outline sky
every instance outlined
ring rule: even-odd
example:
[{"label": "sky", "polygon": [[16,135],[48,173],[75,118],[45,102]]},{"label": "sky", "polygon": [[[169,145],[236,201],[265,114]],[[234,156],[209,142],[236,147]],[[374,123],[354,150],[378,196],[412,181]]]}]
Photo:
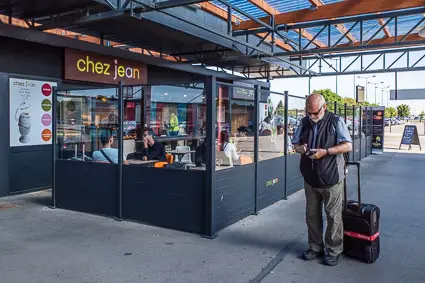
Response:
[{"label": "sky", "polygon": [[[412,72],[399,72],[397,75],[397,86],[398,90],[409,89],[424,89],[423,99],[419,100],[401,100],[393,101],[389,100],[390,90],[394,90],[396,86],[395,80],[396,78],[395,73],[382,73],[358,75],[325,76],[317,77],[311,77],[309,90],[309,78],[303,78],[274,79],[270,81],[272,91],[281,92],[288,91],[289,94],[302,97],[310,93],[314,90],[324,89],[328,88],[337,93],[343,97],[355,98],[355,85],[366,86],[366,100],[371,103],[376,103],[380,105],[395,107],[401,104],[406,104],[410,106],[412,115],[419,115],[425,108],[425,71],[414,71]],[[410,55],[411,65],[425,53],[419,53]],[[403,58],[392,67],[401,67],[406,64],[407,59]],[[349,70],[360,70],[360,65],[353,64]],[[396,58],[400,54],[396,54],[388,56],[387,61],[391,63],[391,57]],[[379,68],[379,60],[369,69]],[[417,66],[425,66],[425,59],[424,58]],[[364,64],[366,67],[372,60],[368,63],[366,57]],[[358,77],[369,77],[367,86],[365,78]],[[349,64],[348,61],[342,63],[343,66]],[[378,83],[375,89],[375,85],[370,83]],[[322,70],[326,71],[325,66]]]}]

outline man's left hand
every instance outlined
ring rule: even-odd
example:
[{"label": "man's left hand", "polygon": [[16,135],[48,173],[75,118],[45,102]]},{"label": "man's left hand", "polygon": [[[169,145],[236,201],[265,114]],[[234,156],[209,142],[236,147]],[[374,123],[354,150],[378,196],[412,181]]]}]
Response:
[{"label": "man's left hand", "polygon": [[310,157],[313,159],[320,159],[327,155],[327,151],[324,149],[312,149],[309,151],[315,152],[315,154]]}]

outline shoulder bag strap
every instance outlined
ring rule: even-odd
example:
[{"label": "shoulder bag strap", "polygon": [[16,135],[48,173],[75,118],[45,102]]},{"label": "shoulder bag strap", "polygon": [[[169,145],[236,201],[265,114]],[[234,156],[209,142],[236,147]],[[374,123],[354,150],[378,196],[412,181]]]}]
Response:
[{"label": "shoulder bag strap", "polygon": [[106,153],[106,151],[105,153],[103,149],[100,151],[105,158],[106,158],[109,163],[113,164],[114,163]]}]

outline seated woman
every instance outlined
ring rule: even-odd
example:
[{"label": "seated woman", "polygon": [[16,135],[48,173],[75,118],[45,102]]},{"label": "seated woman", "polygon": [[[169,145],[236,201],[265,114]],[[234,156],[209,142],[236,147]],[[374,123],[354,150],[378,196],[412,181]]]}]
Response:
[{"label": "seated woman", "polygon": [[149,134],[149,130],[145,128],[144,132],[143,143],[144,144],[143,155],[142,159],[146,161],[147,160],[156,160],[165,162],[167,161],[166,156],[165,148],[164,147],[161,143],[157,143],[154,139],[152,135]]},{"label": "seated woman", "polygon": [[[118,149],[116,148],[112,148],[112,144],[114,143],[114,138],[111,132],[111,130],[107,129],[109,130],[104,130],[101,132],[100,139],[103,146],[103,148],[99,151],[97,151],[93,152],[93,160],[96,162],[109,163],[118,164]],[[123,156],[123,164],[127,164],[129,163],[125,160],[125,156]]]},{"label": "seated woman", "polygon": [[231,159],[232,161],[236,161],[240,159],[236,146],[232,143],[230,143],[230,137],[227,131],[222,131],[220,137],[219,141],[220,147],[220,151],[224,152],[227,158]]}]

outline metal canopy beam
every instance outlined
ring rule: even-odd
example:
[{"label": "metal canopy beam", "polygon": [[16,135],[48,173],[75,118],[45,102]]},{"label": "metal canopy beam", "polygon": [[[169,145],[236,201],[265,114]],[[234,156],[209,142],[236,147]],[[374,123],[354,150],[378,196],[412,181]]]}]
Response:
[{"label": "metal canopy beam", "polygon": [[378,22],[380,25],[384,27],[384,29],[383,30],[387,38],[388,37],[392,37],[392,34],[389,28],[386,24],[386,23],[383,19],[379,19]]},{"label": "metal canopy beam", "polygon": [[335,47],[331,47],[305,50],[292,52],[275,53],[275,56],[295,56],[316,54],[335,53],[355,51],[376,49],[395,48],[406,46],[416,46],[425,45],[425,38],[421,37],[416,33],[407,35],[403,41],[402,40],[404,36],[393,37],[389,38],[384,38],[371,40],[368,45],[361,44],[359,42],[352,44],[342,44]]},{"label": "metal canopy beam", "polygon": [[[256,6],[260,9],[269,14],[273,16],[279,14],[279,11],[274,8],[265,1],[263,0],[247,0],[251,3]],[[306,30],[302,29],[302,30],[296,32],[300,32],[303,37],[309,40],[315,45],[318,47],[323,47],[326,45],[320,41],[316,39],[312,40],[313,39],[313,35],[312,35],[308,32]]]},{"label": "metal canopy beam", "polygon": [[[400,72],[425,70],[425,47],[391,50],[356,53],[352,53],[337,55],[325,55],[319,58],[311,57],[303,58],[306,66],[306,71],[299,73],[294,73],[283,76],[274,76],[275,78],[302,77],[313,77],[307,71],[315,71],[317,76],[329,76],[348,75],[370,73],[379,73]],[[339,60],[339,62],[344,61],[344,67],[338,66],[336,68],[328,61],[332,59]],[[272,68],[270,72],[275,73],[279,71],[279,68]],[[250,77],[250,73],[245,71],[245,76]],[[292,58],[290,59],[296,62],[298,58]],[[322,67],[326,64],[329,68],[325,69]]]},{"label": "metal canopy beam", "polygon": [[[283,13],[275,16],[275,25],[283,25],[304,22],[308,22],[338,18],[349,17],[366,14],[375,14],[399,10],[424,7],[425,1],[423,0],[389,0],[385,1],[379,0],[348,0],[339,2],[319,7],[315,10],[307,9],[298,10],[293,12]],[[252,20],[247,20],[233,27],[234,30],[244,30],[258,28],[262,26]],[[263,17],[258,20],[269,22],[270,18],[271,17]]]},{"label": "metal canopy beam", "polygon": [[[406,10],[394,11],[386,12],[378,14],[372,14],[360,15],[347,18],[330,19],[311,22],[293,23],[285,25],[276,26],[276,30],[281,31],[279,30],[286,31],[310,28],[321,27],[324,25],[334,25],[342,23],[344,24],[348,23],[352,23],[358,21],[364,21],[377,20],[382,18],[386,18],[408,16],[421,14],[425,14],[425,7],[420,7]],[[253,34],[264,31],[262,27],[254,29],[233,31],[235,35],[242,35]]]},{"label": "metal canopy beam", "polygon": [[[205,2],[200,4],[201,9],[209,13],[214,15],[223,20],[228,21],[229,17],[229,11],[217,6],[214,4]],[[276,45],[284,50],[292,51],[294,48],[288,44],[281,40],[274,38],[274,42]],[[241,22],[243,20],[242,19],[230,13],[231,17],[231,23]],[[268,31],[266,31],[261,33],[255,34],[258,36],[262,38],[263,38],[267,35]],[[267,36],[266,41],[271,42],[273,41],[272,36]]]},{"label": "metal canopy beam", "polygon": [[[352,42],[356,42],[357,40],[350,32],[346,32],[348,31],[344,24],[336,24],[335,26],[337,29],[339,31],[348,39]],[[322,0],[309,0],[310,3],[316,8],[320,7],[325,5]]]},{"label": "metal canopy beam", "polygon": [[175,8],[177,7],[189,5],[196,4],[204,2],[209,2],[206,0],[167,0],[169,1],[165,1],[157,3],[155,5],[156,10],[159,10],[171,8]]},{"label": "metal canopy beam", "polygon": [[[315,37],[316,37],[327,28],[328,30],[328,39],[327,46],[323,48],[313,48],[307,49],[311,42],[311,41],[304,47],[302,47],[290,52],[278,52],[273,55],[278,56],[307,56],[313,54],[321,54],[332,53],[351,52],[363,50],[383,49],[396,48],[402,46],[416,46],[425,44],[425,38],[420,37],[418,34],[414,33],[415,29],[422,24],[425,20],[423,17],[406,33],[402,35],[398,35],[398,21],[399,17],[395,16],[390,18],[377,30],[370,36],[366,37],[363,32],[364,26],[364,21],[360,20],[361,21],[350,20],[355,21],[347,32],[348,32],[356,26],[360,26],[360,37],[358,42],[343,44],[339,44],[345,35],[343,35],[333,43],[332,39],[332,35],[329,30],[331,29],[331,23],[320,26],[321,28]],[[395,35],[392,37],[379,38],[379,33],[393,21],[395,28]],[[301,46],[301,38],[299,38],[299,46]]]},{"label": "metal canopy beam", "polygon": [[48,23],[46,23],[36,27],[36,29],[43,31],[45,30],[56,29],[61,29],[82,24],[86,24],[98,21],[101,21],[125,15],[124,11],[108,11],[110,12],[99,13],[87,16],[85,16],[73,17],[72,19],[68,19],[61,21],[62,20],[55,21]]}]

